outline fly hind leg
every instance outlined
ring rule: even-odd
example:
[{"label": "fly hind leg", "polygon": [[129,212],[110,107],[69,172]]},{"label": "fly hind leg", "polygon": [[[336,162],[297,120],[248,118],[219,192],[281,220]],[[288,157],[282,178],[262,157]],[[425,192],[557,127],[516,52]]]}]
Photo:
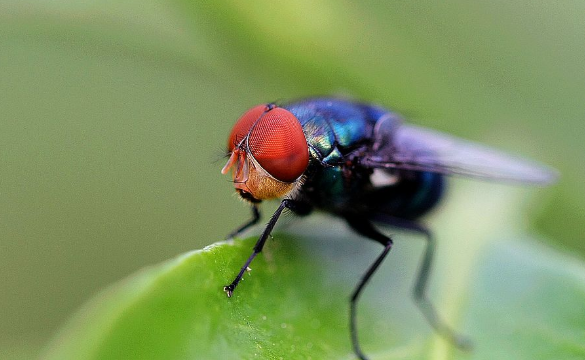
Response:
[{"label": "fly hind leg", "polygon": [[370,239],[377,241],[383,245],[384,249],[371,265],[358,283],[352,294],[350,302],[350,329],[353,349],[356,355],[362,360],[368,359],[362,351],[359,343],[356,318],[358,300],[363,290],[371,278],[392,248],[393,242],[391,238],[381,233],[367,220],[358,216],[348,214],[345,218],[349,226],[358,233]]},{"label": "fly hind leg", "polygon": [[409,231],[415,232],[423,236],[426,241],[426,245],[422,261],[419,268],[415,284],[413,290],[413,297],[417,306],[423,314],[430,325],[438,334],[462,350],[470,350],[472,346],[472,342],[467,338],[458,334],[439,317],[435,307],[427,295],[427,287],[435,252],[435,240],[431,232],[425,227],[413,221],[397,218],[384,216],[384,219],[375,219],[391,226]]}]

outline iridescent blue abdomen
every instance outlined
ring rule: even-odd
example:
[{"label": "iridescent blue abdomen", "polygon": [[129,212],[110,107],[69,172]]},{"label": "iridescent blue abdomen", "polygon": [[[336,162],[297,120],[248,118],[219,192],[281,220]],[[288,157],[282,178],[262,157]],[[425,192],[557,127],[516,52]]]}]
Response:
[{"label": "iridescent blue abdomen", "polygon": [[425,213],[439,200],[443,187],[443,176],[439,174],[421,172],[382,170],[389,179],[393,178],[397,180],[381,184],[372,181],[373,172],[371,168],[360,166],[360,157],[374,151],[374,130],[380,119],[385,118],[384,126],[396,126],[401,122],[397,115],[383,108],[339,99],[322,98],[305,100],[282,106],[297,117],[302,126],[309,148],[311,159],[305,182],[298,196],[307,203],[330,212],[341,214],[349,212],[358,212],[364,214],[375,212],[406,218],[415,218]]}]

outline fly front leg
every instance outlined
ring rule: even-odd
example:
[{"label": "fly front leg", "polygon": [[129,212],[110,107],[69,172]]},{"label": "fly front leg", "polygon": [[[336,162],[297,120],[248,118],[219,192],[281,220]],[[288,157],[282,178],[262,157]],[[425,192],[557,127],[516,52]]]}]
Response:
[{"label": "fly front leg", "polygon": [[258,223],[258,222],[260,218],[260,213],[258,208],[258,204],[252,204],[252,218],[247,222],[242,225],[227,236],[226,239],[231,239],[239,235],[246,230],[252,226]]},{"label": "fly front leg", "polygon": [[285,208],[289,208],[294,206],[294,201],[289,199],[284,199],[270,219],[268,223],[255,245],[252,253],[244,264],[235,278],[232,283],[228,285],[223,288],[229,298],[233,295],[233,292],[239,283],[242,279],[243,275],[257,254],[261,252],[264,246],[267,239],[279,218],[282,212]]}]

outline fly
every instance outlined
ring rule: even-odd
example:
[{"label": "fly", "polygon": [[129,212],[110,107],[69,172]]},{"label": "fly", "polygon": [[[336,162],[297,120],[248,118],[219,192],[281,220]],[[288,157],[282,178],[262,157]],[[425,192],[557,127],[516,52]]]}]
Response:
[{"label": "fly", "polygon": [[384,249],[368,268],[350,296],[350,327],[353,349],[358,358],[367,359],[359,344],[356,320],[357,303],[363,290],[393,246],[393,240],[378,230],[374,223],[384,224],[418,233],[426,239],[426,249],[414,287],[414,300],[429,323],[439,334],[460,348],[467,348],[470,343],[442,321],[426,294],[427,285],[433,258],[435,242],[431,232],[418,220],[441,200],[446,181],[445,175],[457,175],[497,181],[546,185],[555,181],[558,175],[553,169],[505,154],[487,147],[424,128],[404,123],[396,113],[374,105],[333,98],[312,98],[282,105],[270,104],[259,105],[247,111],[235,124],[228,139],[229,160],[222,170],[223,175],[232,170],[234,187],[241,197],[252,205],[252,218],[229,235],[234,237],[260,220],[259,204],[264,200],[281,199],[280,205],[270,219],[256,243],[251,254],[231,284],[223,288],[230,298],[255,256],[260,252],[283,211],[287,209],[299,215],[308,215],[314,208],[343,218],[355,232],[382,245]]}]

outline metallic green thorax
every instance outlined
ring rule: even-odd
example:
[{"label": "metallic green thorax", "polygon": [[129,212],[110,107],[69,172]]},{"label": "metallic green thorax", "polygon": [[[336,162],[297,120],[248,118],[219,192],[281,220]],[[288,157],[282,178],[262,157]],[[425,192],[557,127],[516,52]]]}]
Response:
[{"label": "metallic green thorax", "polygon": [[338,99],[325,98],[300,101],[282,106],[297,117],[302,126],[309,147],[311,162],[300,196],[313,206],[337,213],[355,211],[364,213],[381,210],[387,213],[401,213],[406,217],[415,217],[425,212],[438,200],[443,186],[442,175],[427,173],[411,174],[412,178],[381,190],[371,183],[372,169],[359,166],[359,157],[372,151],[374,130],[379,120],[384,117],[393,119],[387,126],[396,126],[400,121],[398,116],[381,107]]},{"label": "metallic green thorax", "polygon": [[337,99],[313,99],[284,106],[297,117],[302,126],[313,158],[329,165],[336,165],[351,151],[371,140],[373,129],[377,120],[387,111],[380,108],[359,104]]}]

